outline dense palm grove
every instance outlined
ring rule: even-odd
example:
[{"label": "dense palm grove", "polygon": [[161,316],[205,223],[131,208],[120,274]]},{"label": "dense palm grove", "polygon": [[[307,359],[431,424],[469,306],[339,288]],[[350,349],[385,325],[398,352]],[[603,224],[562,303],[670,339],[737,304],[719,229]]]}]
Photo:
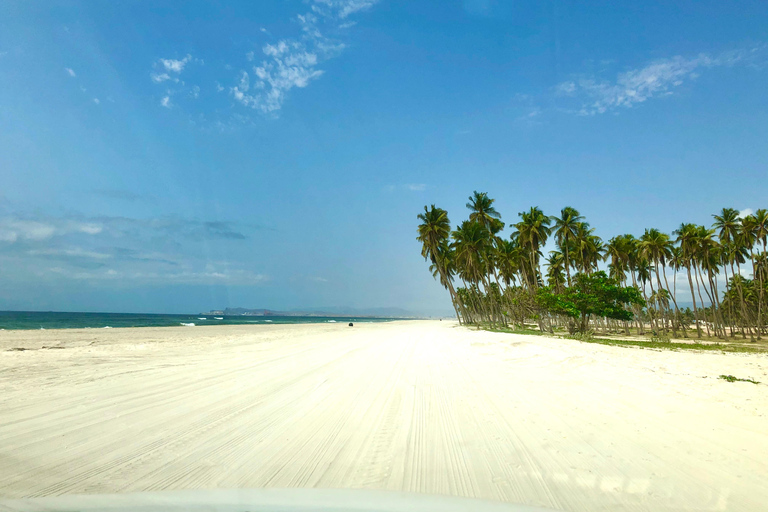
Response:
[{"label": "dense palm grove", "polygon": [[[571,332],[587,329],[642,334],[647,332],[687,336],[762,338],[766,325],[768,211],[764,209],[742,217],[736,209],[726,208],[714,216],[712,227],[683,223],[671,235],[650,228],[637,238],[630,234],[617,235],[605,243],[579,212],[571,207],[564,207],[557,216],[549,216],[536,206],[519,214],[520,221],[509,226],[514,230],[508,238],[500,235],[505,226],[487,193],[474,192],[467,204],[470,216],[452,231],[447,211],[432,205],[419,214],[418,239],[433,276],[449,291],[458,321],[468,324],[499,326],[518,325],[533,321],[543,330],[567,329]],[[677,273],[686,275],[693,309],[680,307],[677,299]],[[557,248],[544,256],[542,249],[552,237]],[[607,263],[607,274],[599,269],[601,261]]]}]

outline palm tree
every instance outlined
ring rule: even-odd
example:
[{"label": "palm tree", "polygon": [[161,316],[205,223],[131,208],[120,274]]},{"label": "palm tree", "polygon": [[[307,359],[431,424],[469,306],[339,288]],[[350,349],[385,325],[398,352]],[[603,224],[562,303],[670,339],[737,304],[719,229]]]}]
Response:
[{"label": "palm tree", "polygon": [[565,259],[563,253],[556,251],[550,251],[546,264],[547,268],[547,284],[558,292],[561,292],[566,281],[563,272]]},{"label": "palm tree", "polygon": [[536,207],[531,207],[529,211],[518,213],[522,220],[515,225],[518,232],[518,240],[521,245],[526,248],[529,254],[529,260],[532,274],[530,277],[531,287],[531,291],[535,291],[538,286],[539,277],[538,265],[538,261],[540,254],[540,248],[545,245],[551,231],[550,225],[551,221],[550,217],[546,216],[540,208]]},{"label": "palm tree", "polygon": [[699,319],[699,314],[696,301],[691,273],[691,266],[697,250],[696,243],[696,225],[688,223],[682,223],[678,229],[672,233],[677,236],[676,242],[680,244],[680,263],[686,268],[694,310],[694,318],[696,323],[697,335],[700,339],[702,335]]},{"label": "palm tree", "polygon": [[[611,277],[626,287],[629,277],[647,301],[652,330],[682,327],[684,336],[688,324],[677,303],[676,288],[677,271],[685,268],[690,289],[697,336],[702,337],[705,325],[709,336],[711,327],[716,337],[726,338],[729,325],[732,336],[739,327],[744,337],[765,334],[765,298],[768,282],[768,210],[763,209],[741,218],[735,209],[725,208],[715,215],[713,228],[683,223],[674,232],[676,247],[670,236],[655,229],[647,229],[639,240],[630,235],[615,236],[606,244],[573,207],[562,208],[559,217],[548,217],[536,206],[522,213],[509,240],[499,236],[505,225],[488,194],[475,191],[467,203],[470,218],[451,232],[447,212],[432,205],[419,214],[418,239],[421,243],[421,255],[430,262],[429,272],[449,291],[459,322],[485,322],[506,324],[507,317],[520,324],[535,315],[542,330],[553,319],[547,306],[542,312],[536,289],[545,281],[555,293],[565,293],[565,284],[570,284],[572,267],[587,275],[599,268],[600,261],[607,262]],[[543,248],[551,234],[556,238],[557,249],[548,254],[544,276],[539,266]],[[641,306],[633,307],[641,334],[644,329]],[[726,290],[720,294],[718,273],[725,272]],[[752,264],[752,280],[742,276],[742,266]],[[667,266],[673,268],[673,287],[668,286]],[[610,323],[597,316],[594,321],[608,329]],[[454,288],[454,278],[459,278],[464,287]],[[625,323],[625,333],[631,325]]]},{"label": "palm tree", "polygon": [[756,244],[757,240],[758,221],[755,215],[750,214],[745,216],[741,220],[741,242],[745,249],[749,251],[750,258],[752,266],[752,275],[753,285],[756,281],[759,289],[756,292],[756,301],[757,306],[756,323],[757,339],[761,340],[761,331],[759,325],[760,314],[762,297],[760,291],[762,290],[761,283],[757,276],[755,254],[754,248]]},{"label": "palm tree", "polygon": [[[490,289],[490,283],[486,280],[487,262],[486,257],[490,243],[490,233],[481,223],[472,221],[464,221],[452,234],[453,242],[452,247],[455,252],[456,263],[464,279],[474,286],[482,284],[487,294]],[[486,311],[489,322],[493,323],[491,318],[490,311]]]},{"label": "palm tree", "polygon": [[698,246],[699,252],[698,257],[698,261],[700,269],[706,269],[709,283],[709,287],[712,293],[707,292],[706,286],[705,290],[710,296],[710,301],[713,311],[713,323],[716,333],[719,329],[721,337],[726,338],[725,327],[717,286],[717,281],[715,277],[719,271],[718,264],[721,259],[720,255],[722,248],[718,242],[714,239],[715,229],[708,229],[703,226],[699,226],[697,230]]},{"label": "palm tree", "polygon": [[[496,201],[488,197],[487,193],[474,191],[472,196],[468,197],[469,201],[466,206],[471,212],[469,220],[477,222],[481,224],[491,231],[492,222],[501,217],[492,204]],[[504,228],[502,223],[501,228]]]},{"label": "palm tree", "polygon": [[448,288],[457,317],[461,321],[457,305],[456,296],[452,281],[452,274],[447,263],[447,256],[450,252],[448,244],[450,229],[450,223],[446,209],[436,208],[433,203],[429,208],[424,205],[424,212],[416,216],[422,223],[418,226],[418,239],[422,244],[421,256],[433,264],[439,275],[441,284]]},{"label": "palm tree", "polygon": [[[756,243],[762,242],[763,249],[762,254],[764,257],[768,252],[766,245],[768,238],[768,210],[764,209],[759,209],[754,213],[755,221],[754,235]],[[756,268],[755,274],[755,278],[758,279],[759,293],[758,304],[757,325],[758,333],[761,333],[763,328],[763,306],[765,303],[765,278],[766,274],[763,272],[758,272]],[[758,263],[760,255],[755,259]]]},{"label": "palm tree", "polygon": [[[659,290],[664,289],[669,290],[669,287],[666,274],[666,261],[671,255],[672,244],[669,235],[661,232],[657,229],[654,228],[650,229],[646,229],[640,240],[639,246],[642,254],[654,265],[657,282]],[[672,297],[675,308],[675,318],[679,318],[680,315],[678,307],[674,297]],[[659,266],[661,266],[664,277],[665,287],[662,286],[659,274]],[[672,325],[673,332],[676,336],[676,324],[673,320]],[[687,336],[683,327],[684,336]]]},{"label": "palm tree", "polygon": [[567,279],[567,284],[570,288],[570,270],[571,260],[569,254],[570,247],[575,240],[578,224],[582,222],[584,218],[575,208],[568,206],[562,209],[559,217],[553,217],[556,242],[564,256],[563,261]]},{"label": "palm tree", "polygon": [[[719,242],[722,247],[723,267],[725,272],[726,292],[727,294],[729,283],[727,269],[725,264],[729,262],[731,269],[731,275],[735,274],[733,266],[732,249],[732,245],[740,230],[740,222],[738,210],[731,208],[723,208],[719,214],[713,214],[715,221],[713,224],[713,228],[718,231]],[[731,325],[731,336],[734,336],[733,325]],[[742,325],[742,334],[743,332],[743,323]],[[733,317],[731,311],[731,318]]]}]

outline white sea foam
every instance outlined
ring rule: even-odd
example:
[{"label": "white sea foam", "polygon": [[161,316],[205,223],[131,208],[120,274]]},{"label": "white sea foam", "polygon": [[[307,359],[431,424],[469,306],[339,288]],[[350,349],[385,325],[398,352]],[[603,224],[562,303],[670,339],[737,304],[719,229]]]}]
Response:
[{"label": "white sea foam", "polygon": [[195,323],[185,323],[181,322],[180,325],[184,326],[191,327],[195,326]]},{"label": "white sea foam", "polygon": [[207,317],[198,317],[199,320],[207,320]]},{"label": "white sea foam", "polygon": [[219,320],[223,320],[223,317],[214,317],[214,319]]}]

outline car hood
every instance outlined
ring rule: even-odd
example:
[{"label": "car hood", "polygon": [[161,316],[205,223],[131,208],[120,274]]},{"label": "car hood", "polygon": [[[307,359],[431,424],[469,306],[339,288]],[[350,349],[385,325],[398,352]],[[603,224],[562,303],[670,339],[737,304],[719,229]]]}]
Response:
[{"label": "car hood", "polygon": [[466,498],[385,491],[318,489],[237,489],[233,490],[193,490],[91,495],[74,495],[6,500],[0,500],[0,512],[85,511],[107,510],[113,512],[135,510],[146,512],[154,511],[279,512],[502,512],[553,512],[549,509]]}]

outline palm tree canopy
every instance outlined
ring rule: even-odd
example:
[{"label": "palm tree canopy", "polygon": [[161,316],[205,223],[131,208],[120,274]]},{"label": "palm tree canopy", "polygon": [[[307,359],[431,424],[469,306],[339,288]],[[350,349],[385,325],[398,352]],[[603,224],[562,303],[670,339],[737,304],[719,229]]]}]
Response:
[{"label": "palm tree canopy", "polygon": [[548,238],[551,232],[551,218],[545,215],[542,210],[537,207],[531,207],[529,211],[518,213],[522,220],[515,225],[519,233],[519,238],[522,243],[531,246],[534,250],[538,250],[541,246],[545,245]]},{"label": "palm tree canopy", "polygon": [[418,228],[418,235],[417,240],[422,243],[422,256],[426,259],[430,259],[434,263],[439,255],[438,250],[442,245],[447,244],[450,232],[450,222],[446,210],[436,207],[433,203],[430,207],[424,206],[424,212],[417,215],[417,218],[422,221]]},{"label": "palm tree canopy", "polygon": [[641,236],[638,247],[644,257],[651,261],[664,265],[666,261],[671,255],[672,243],[668,234],[660,232],[657,228],[645,229],[645,233]]},{"label": "palm tree canopy", "polygon": [[723,208],[720,213],[713,215],[715,221],[712,226],[717,230],[720,243],[725,243],[733,241],[740,231],[741,225],[738,210],[731,208]]},{"label": "palm tree canopy", "polygon": [[[494,222],[501,217],[493,205],[495,200],[488,197],[488,193],[474,191],[472,196],[468,197],[469,201],[465,206],[472,212],[468,220],[478,222],[490,229]],[[500,227],[503,228],[503,222]]]},{"label": "palm tree canopy", "polygon": [[560,216],[553,216],[555,236],[556,241],[561,248],[575,237],[578,224],[584,220],[584,218],[574,207],[567,206],[561,210]]},{"label": "palm tree canopy", "polygon": [[490,246],[490,233],[483,225],[478,222],[472,221],[465,221],[451,233],[454,240],[452,246],[455,251],[456,264],[460,273],[468,278],[467,280],[474,283],[479,282],[484,271],[485,263],[484,259]]}]

